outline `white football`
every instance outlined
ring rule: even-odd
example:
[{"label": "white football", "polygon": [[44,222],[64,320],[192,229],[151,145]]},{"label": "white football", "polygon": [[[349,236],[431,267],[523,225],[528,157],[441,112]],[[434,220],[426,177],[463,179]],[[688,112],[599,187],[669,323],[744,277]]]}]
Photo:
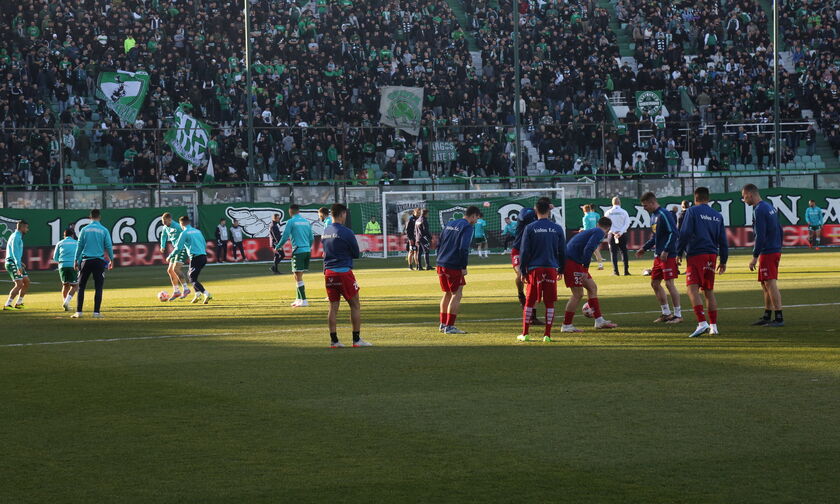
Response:
[{"label": "white football", "polygon": [[170,297],[169,293],[165,291],[162,291],[158,293],[157,297],[159,301],[164,302],[168,301]]},{"label": "white football", "polygon": [[582,310],[583,315],[588,318],[594,318],[594,311],[591,307],[588,302],[583,305]]}]

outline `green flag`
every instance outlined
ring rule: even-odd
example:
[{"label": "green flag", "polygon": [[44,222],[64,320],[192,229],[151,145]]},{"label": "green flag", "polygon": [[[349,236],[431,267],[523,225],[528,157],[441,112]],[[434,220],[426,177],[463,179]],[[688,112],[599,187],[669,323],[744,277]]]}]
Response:
[{"label": "green flag", "polygon": [[175,112],[172,119],[172,126],[165,135],[165,140],[177,155],[189,163],[198,166],[204,164],[210,138],[210,127],[187,113],[191,106],[181,103]]},{"label": "green flag", "polygon": [[651,117],[655,116],[660,113],[663,105],[662,91],[657,91],[648,90],[644,91],[636,91],[636,114],[639,116],[646,114]]},{"label": "green flag", "polygon": [[134,122],[144,102],[149,86],[149,74],[145,72],[128,72],[119,70],[115,72],[103,72],[98,74],[96,96],[106,102],[107,107],[111,109],[123,122],[130,123]]},{"label": "green flag", "polygon": [[424,88],[395,86],[386,86],[381,88],[381,99],[379,111],[381,115],[380,123],[400,129],[417,137],[422,117],[422,109]]}]

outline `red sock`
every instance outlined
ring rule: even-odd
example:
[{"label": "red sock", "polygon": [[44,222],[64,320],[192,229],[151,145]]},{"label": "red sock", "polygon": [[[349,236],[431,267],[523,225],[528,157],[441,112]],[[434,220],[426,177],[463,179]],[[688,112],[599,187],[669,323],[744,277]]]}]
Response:
[{"label": "red sock", "polygon": [[445,312],[441,312],[440,315],[440,323],[445,325],[447,320],[447,315]]},{"label": "red sock", "polygon": [[526,306],[523,309],[523,326],[522,335],[529,335],[529,330],[530,324],[532,320],[534,307]]},{"label": "red sock", "polygon": [[545,324],[544,335],[550,337],[554,318],[554,312],[555,312],[553,303],[549,305],[547,302],[546,307],[546,315]]},{"label": "red sock", "polygon": [[710,324],[716,324],[717,322],[717,310],[709,310],[709,320]]},{"label": "red sock", "polygon": [[450,313],[446,315],[446,320],[445,325],[450,326],[454,326],[457,315],[458,314],[454,314]]},{"label": "red sock", "polygon": [[575,313],[576,312],[565,311],[564,320],[564,325],[570,325],[572,324]]},{"label": "red sock", "polygon": [[602,315],[600,308],[599,302],[598,298],[592,298],[588,299],[588,301],[590,308],[592,308],[594,312],[594,318],[600,318]]},{"label": "red sock", "polygon": [[706,320],[704,313],[703,305],[694,305],[693,309],[699,322],[705,322]]}]

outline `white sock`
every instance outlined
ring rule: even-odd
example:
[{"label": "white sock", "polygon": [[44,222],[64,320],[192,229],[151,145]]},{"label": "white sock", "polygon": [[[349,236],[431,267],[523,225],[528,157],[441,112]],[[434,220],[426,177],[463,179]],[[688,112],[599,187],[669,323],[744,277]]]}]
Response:
[{"label": "white sock", "polygon": [[594,321],[598,324],[601,324],[607,321],[605,320],[602,315],[601,317],[599,317]]},{"label": "white sock", "polygon": [[203,291],[204,296],[206,297],[210,297],[210,295],[209,291],[205,291],[207,290]]},{"label": "white sock", "polygon": [[173,286],[174,292],[175,293],[180,293],[180,291],[179,286]]},{"label": "white sock", "polygon": [[65,297],[64,302],[65,304],[69,304],[71,301],[73,297],[73,294],[69,294]]},{"label": "white sock", "polygon": [[185,283],[183,283],[182,286],[182,291],[184,291],[188,290],[188,285]]},{"label": "white sock", "polygon": [[698,327],[705,327],[709,326],[709,325],[707,321],[703,321],[698,323]]},{"label": "white sock", "polygon": [[710,328],[714,331],[716,331],[718,330],[717,325],[718,324],[710,324]]},{"label": "white sock", "polygon": [[18,305],[23,304],[24,296],[25,295],[19,295],[18,299],[16,304]]},{"label": "white sock", "polygon": [[674,313],[675,317],[682,318],[681,309],[681,307],[679,306],[675,306],[674,309]]},{"label": "white sock", "polygon": [[668,304],[667,303],[662,305],[661,306],[661,310],[663,315],[671,315],[671,311]]}]

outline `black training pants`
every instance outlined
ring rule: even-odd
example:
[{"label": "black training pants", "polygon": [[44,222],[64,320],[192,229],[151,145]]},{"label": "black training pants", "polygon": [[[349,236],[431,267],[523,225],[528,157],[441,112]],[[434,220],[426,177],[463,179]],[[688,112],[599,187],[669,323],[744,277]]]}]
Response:
[{"label": "black training pants", "polygon": [[81,263],[79,283],[79,287],[77,297],[77,312],[82,312],[84,303],[85,291],[88,280],[91,275],[93,276],[95,288],[94,309],[94,313],[100,312],[105,278],[106,262],[102,259],[93,258],[89,259],[84,259]]},{"label": "black training pants", "polygon": [[223,262],[227,260],[226,254],[227,254],[227,240],[217,240],[217,262]]},{"label": "black training pants", "polygon": [[236,241],[232,242],[232,249],[234,261],[238,260],[237,259],[237,250],[240,252],[243,260],[245,259],[244,249],[243,246],[243,242],[234,242]]},{"label": "black training pants", "polygon": [[196,295],[205,291],[204,286],[199,282],[198,278],[207,261],[207,256],[202,254],[190,258],[189,267],[189,280],[193,284]]},{"label": "black training pants", "polygon": [[629,273],[629,265],[627,244],[628,238],[628,234],[622,234],[619,238],[617,244],[614,237],[611,236],[609,240],[610,252],[613,265],[614,273],[619,274],[618,263],[618,256],[619,252],[622,254],[625,274]]}]

